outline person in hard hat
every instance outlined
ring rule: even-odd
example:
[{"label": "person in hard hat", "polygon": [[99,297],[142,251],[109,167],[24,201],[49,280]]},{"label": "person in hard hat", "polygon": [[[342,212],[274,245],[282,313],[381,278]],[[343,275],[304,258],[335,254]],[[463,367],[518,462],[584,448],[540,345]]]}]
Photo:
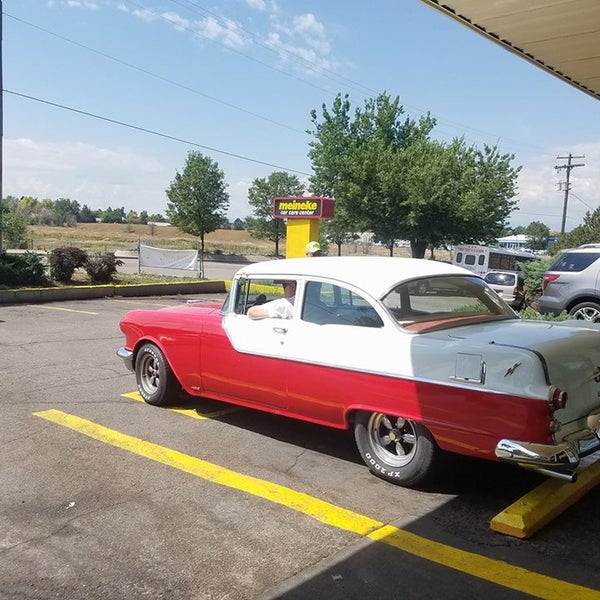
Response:
[{"label": "person in hard hat", "polygon": [[306,245],[305,252],[307,257],[316,257],[321,256],[321,249],[320,244],[316,241],[311,241]]},{"label": "person in hard hat", "polygon": [[292,318],[295,297],[296,285],[296,281],[292,280],[280,281],[283,288],[283,298],[272,300],[263,304],[251,306],[247,311],[247,315],[253,320],[267,318],[279,318],[288,319]]}]

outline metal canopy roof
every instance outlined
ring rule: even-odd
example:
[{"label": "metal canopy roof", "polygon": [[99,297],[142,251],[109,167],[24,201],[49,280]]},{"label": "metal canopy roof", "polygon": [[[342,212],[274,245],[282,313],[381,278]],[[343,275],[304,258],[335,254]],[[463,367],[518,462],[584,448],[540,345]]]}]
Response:
[{"label": "metal canopy roof", "polygon": [[586,93],[600,100],[600,0],[421,0],[424,2],[536,65],[544,69]]}]

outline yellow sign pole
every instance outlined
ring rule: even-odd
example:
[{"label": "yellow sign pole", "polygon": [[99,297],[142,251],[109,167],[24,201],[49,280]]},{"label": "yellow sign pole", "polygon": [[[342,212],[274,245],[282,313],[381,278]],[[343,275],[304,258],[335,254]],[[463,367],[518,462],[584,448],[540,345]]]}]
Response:
[{"label": "yellow sign pole", "polygon": [[304,257],[306,245],[311,241],[319,241],[320,219],[290,219],[287,221],[286,238],[286,258]]}]

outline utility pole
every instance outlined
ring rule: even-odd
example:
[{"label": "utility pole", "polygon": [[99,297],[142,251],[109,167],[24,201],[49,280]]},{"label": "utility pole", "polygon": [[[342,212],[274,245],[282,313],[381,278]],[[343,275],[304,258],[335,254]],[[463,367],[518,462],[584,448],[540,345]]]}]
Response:
[{"label": "utility pole", "polygon": [[563,234],[565,231],[566,218],[567,212],[568,198],[570,187],[570,173],[573,168],[578,167],[585,166],[585,163],[572,164],[572,159],[585,158],[586,155],[574,156],[569,152],[568,156],[557,156],[557,159],[568,161],[566,165],[556,165],[554,170],[566,169],[566,180],[564,190],[564,199],[561,229],[560,233]]},{"label": "utility pole", "polygon": [[4,207],[3,200],[3,180],[2,176],[3,170],[3,153],[2,149],[3,145],[3,78],[2,74],[3,70],[3,58],[2,53],[3,35],[2,11],[3,9],[2,0],[0,0],[0,254],[2,253],[3,247],[3,211]]}]

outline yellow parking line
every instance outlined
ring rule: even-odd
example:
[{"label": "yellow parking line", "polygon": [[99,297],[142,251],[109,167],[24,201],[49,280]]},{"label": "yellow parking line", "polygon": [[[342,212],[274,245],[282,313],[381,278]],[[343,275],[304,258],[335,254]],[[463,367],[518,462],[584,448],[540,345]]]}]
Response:
[{"label": "yellow parking line", "polygon": [[243,475],[165,447],[118,432],[84,419],[54,409],[35,413],[34,415],[64,426],[84,434],[92,438],[119,448],[126,450],[199,477],[206,480],[239,490],[289,507],[311,516],[319,521],[343,529],[364,535],[383,525],[379,522],[293,490],[249,476]]},{"label": "yellow parking line", "polygon": [[[194,408],[187,409],[174,407],[167,407],[168,410],[182,414],[189,417],[202,420],[205,419],[211,419],[237,412],[243,409],[241,407],[233,406],[221,410],[205,413],[198,412],[198,410]],[[143,403],[144,401],[139,392],[122,393],[121,396],[135,400]]]},{"label": "yellow parking line", "polygon": [[[580,472],[577,482],[573,484],[553,479],[549,479],[514,503],[491,519],[490,524],[491,529],[500,533],[520,538],[530,537],[582,497],[582,496],[600,483],[600,460]],[[199,419],[214,418],[240,410],[239,406],[210,413],[198,413],[192,410],[178,409],[170,409],[185,415]],[[136,392],[121,395],[143,402],[143,398]]]},{"label": "yellow parking line", "polygon": [[41,308],[49,310],[53,310],[71,312],[85,314],[93,315],[97,315],[99,313],[94,312],[58,307],[51,306],[45,305],[41,305],[35,304],[37,305],[28,305],[29,307],[34,308]]},{"label": "yellow parking line", "polygon": [[600,599],[600,592],[516,567],[504,562],[454,548],[384,524],[378,521],[286,487],[235,472],[208,462],[150,442],[124,434],[70,414],[53,409],[34,413],[36,416],[66,427],[100,441],[218,484],[251,494],[300,512],[322,523],[384,543],[427,560],[535,597],[562,600],[566,597],[574,597],[579,600]]}]

